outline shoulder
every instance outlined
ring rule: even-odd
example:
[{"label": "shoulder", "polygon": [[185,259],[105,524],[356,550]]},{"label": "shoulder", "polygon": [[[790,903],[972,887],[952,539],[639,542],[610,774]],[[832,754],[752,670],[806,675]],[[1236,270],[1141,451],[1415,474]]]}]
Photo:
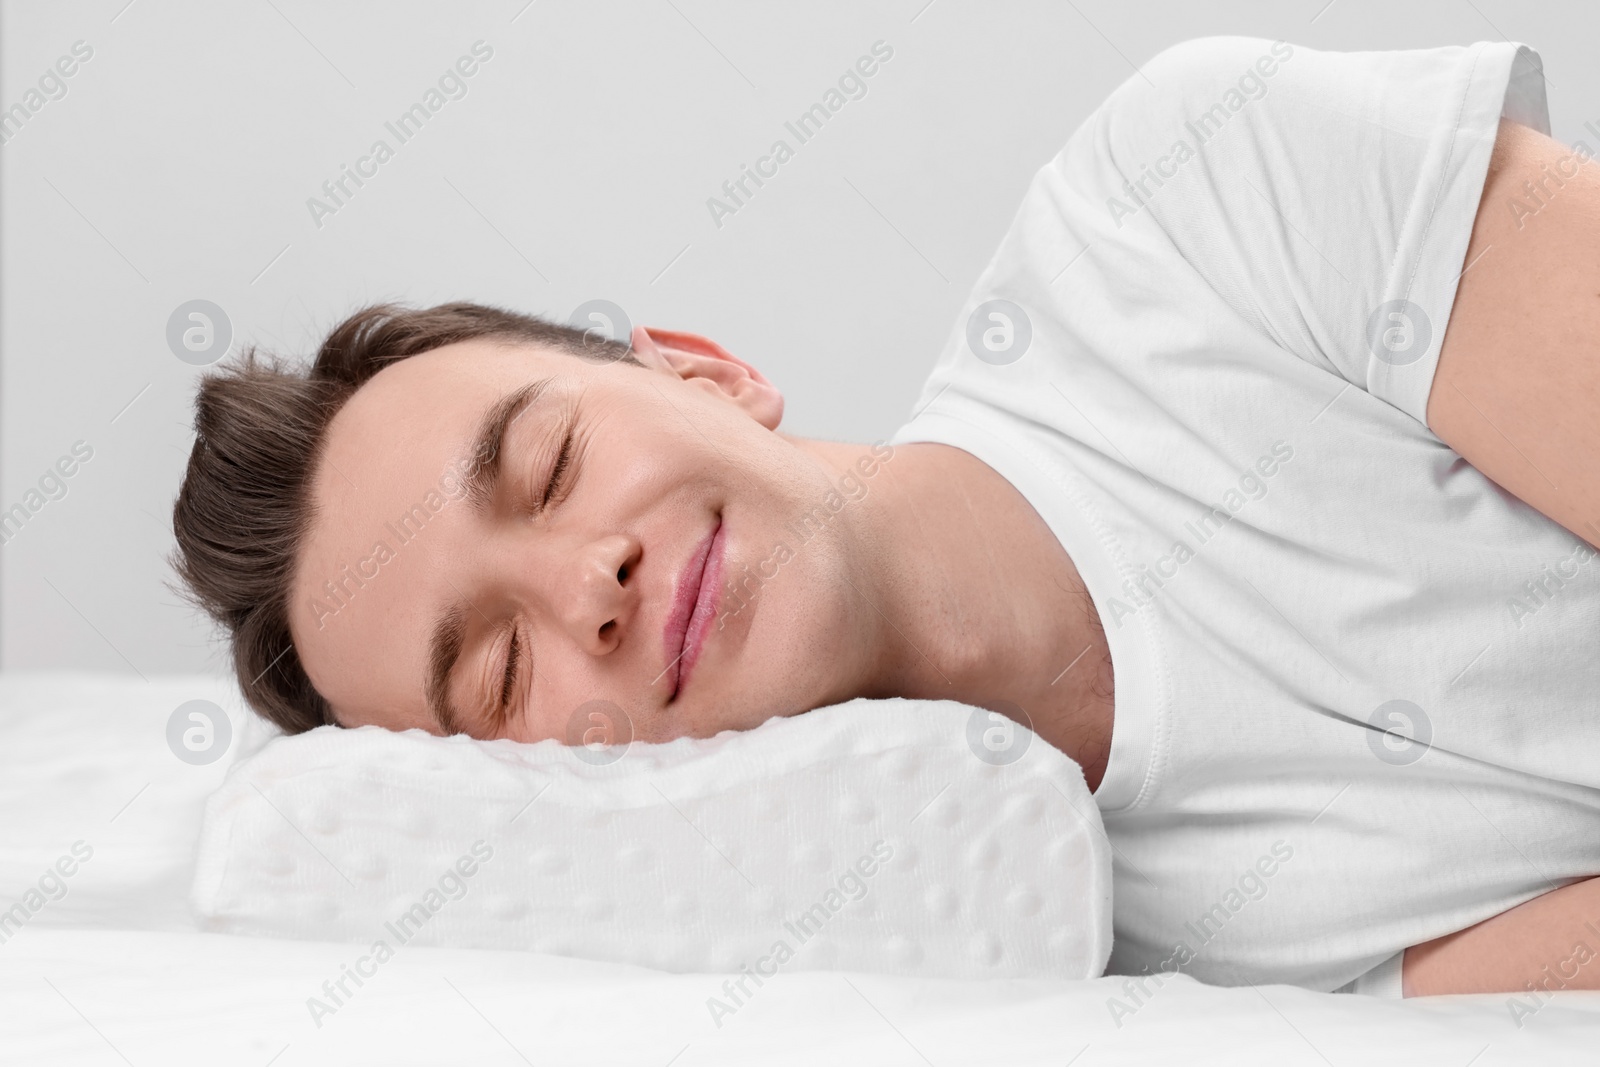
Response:
[{"label": "shoulder", "polygon": [[1265,95],[1284,67],[1292,65],[1297,51],[1304,51],[1287,42],[1240,36],[1213,36],[1188,40],[1168,47],[1146,61],[1106,101],[1114,109],[1136,110],[1143,108],[1158,111],[1175,107],[1234,102],[1239,107],[1245,101]]},{"label": "shoulder", "polygon": [[1282,41],[1236,36],[1214,36],[1189,40],[1166,48],[1147,61],[1106,99],[1099,115],[1112,148],[1151,149],[1171,145],[1176,140],[1204,137],[1270,94],[1298,53],[1307,51]]},{"label": "shoulder", "polygon": [[1243,36],[1211,36],[1188,40],[1171,46],[1158,53],[1140,67],[1140,73],[1159,90],[1163,86],[1178,92],[1198,87],[1211,88],[1250,77],[1269,78],[1274,77],[1280,65],[1292,61],[1296,48],[1285,41]]}]

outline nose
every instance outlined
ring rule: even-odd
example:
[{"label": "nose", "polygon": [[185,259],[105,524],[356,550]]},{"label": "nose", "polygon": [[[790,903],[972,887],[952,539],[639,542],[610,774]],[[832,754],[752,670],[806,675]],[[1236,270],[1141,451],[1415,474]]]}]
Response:
[{"label": "nose", "polygon": [[638,608],[637,584],[630,580],[636,568],[642,548],[637,539],[621,534],[612,534],[589,540],[570,556],[554,594],[553,613],[578,647],[592,655],[606,655],[617,647]]}]

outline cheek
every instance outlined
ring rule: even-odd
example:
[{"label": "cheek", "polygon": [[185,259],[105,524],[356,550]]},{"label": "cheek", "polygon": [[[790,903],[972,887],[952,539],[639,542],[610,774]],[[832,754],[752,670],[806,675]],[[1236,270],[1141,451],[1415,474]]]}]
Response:
[{"label": "cheek", "polygon": [[[578,471],[578,485],[586,498],[635,514],[643,514],[685,482],[703,475],[710,466],[705,453],[715,456],[703,438],[678,415],[667,409],[673,423],[656,418],[641,419],[619,404],[610,404],[593,411],[580,429],[583,444]],[[653,412],[661,404],[647,405],[641,400],[644,410]]]},{"label": "cheek", "polygon": [[778,435],[767,429],[704,380],[660,388],[660,395],[648,390],[644,395],[655,402],[647,407],[652,415],[637,431],[652,446],[668,450],[670,455],[689,458],[693,463],[755,471],[781,462],[788,447]]},{"label": "cheek", "polygon": [[563,635],[542,630],[534,634],[535,646],[543,652],[532,697],[532,712],[510,725],[503,736],[527,744],[554,739],[565,745],[581,744],[587,739],[609,744],[630,740],[644,740],[640,729],[643,713],[621,697],[623,682],[599,669],[591,657],[575,652]]}]

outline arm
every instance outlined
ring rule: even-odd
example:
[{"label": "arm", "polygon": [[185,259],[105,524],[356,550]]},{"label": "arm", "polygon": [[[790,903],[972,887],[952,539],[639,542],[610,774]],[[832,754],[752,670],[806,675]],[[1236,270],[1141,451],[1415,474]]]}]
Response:
[{"label": "arm", "polygon": [[1451,993],[1525,993],[1531,990],[1600,989],[1600,878],[1589,878],[1547,893],[1467,929],[1405,950],[1402,972],[1403,994],[1407,997]]},{"label": "arm", "polygon": [[[1588,541],[1600,545],[1600,227],[1600,164],[1527,127],[1502,120],[1427,406],[1427,424],[1443,441],[1499,485]],[[1600,988],[1600,878],[1591,878],[1556,889],[1465,930],[1406,950],[1401,979],[1405,996],[1481,992]]]},{"label": "arm", "polygon": [[1439,438],[1503,488],[1592,544],[1600,545],[1600,166],[1589,149],[1568,147],[1529,128],[1502,119],[1427,405],[1427,425]]}]

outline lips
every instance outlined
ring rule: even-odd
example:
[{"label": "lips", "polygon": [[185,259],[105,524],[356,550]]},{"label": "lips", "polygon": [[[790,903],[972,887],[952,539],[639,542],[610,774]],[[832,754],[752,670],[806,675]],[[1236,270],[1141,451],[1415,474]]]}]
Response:
[{"label": "lips", "polygon": [[663,634],[664,648],[669,665],[664,674],[670,685],[669,703],[682,690],[702,650],[719,604],[724,541],[722,520],[719,515],[716,527],[704,537],[686,563],[675,587],[672,607],[665,622]]}]

